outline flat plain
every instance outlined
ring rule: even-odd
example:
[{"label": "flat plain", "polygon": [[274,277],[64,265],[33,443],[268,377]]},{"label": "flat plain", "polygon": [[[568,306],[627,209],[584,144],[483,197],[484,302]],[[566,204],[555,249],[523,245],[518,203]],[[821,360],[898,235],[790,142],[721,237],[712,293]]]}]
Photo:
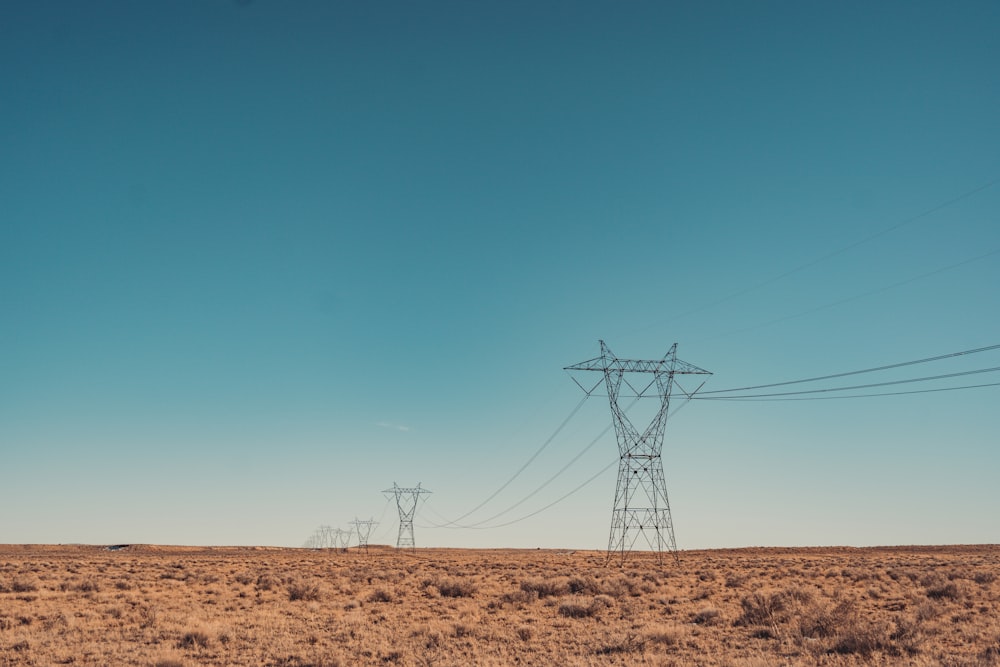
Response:
[{"label": "flat plain", "polygon": [[590,665],[627,664],[689,666],[841,665],[1000,666],[1000,546],[759,549],[688,551],[659,564],[647,553],[608,565],[603,551],[417,549],[410,552],[375,546],[368,551],[122,545],[114,551],[102,546],[0,546],[0,665],[136,665],[164,667],[195,665],[265,665],[283,667],[367,665]]}]

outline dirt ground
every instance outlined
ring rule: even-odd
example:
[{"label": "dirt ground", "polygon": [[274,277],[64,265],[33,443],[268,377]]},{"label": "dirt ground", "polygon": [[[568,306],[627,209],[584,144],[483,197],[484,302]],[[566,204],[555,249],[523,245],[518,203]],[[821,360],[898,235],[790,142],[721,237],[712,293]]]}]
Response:
[{"label": "dirt ground", "polygon": [[779,549],[748,549],[684,552],[659,564],[647,554],[608,566],[603,553],[588,551],[418,549],[408,552],[373,547],[369,552],[267,548],[194,548],[133,545],[114,550],[93,546],[0,546],[0,665],[138,665],[164,667],[195,665],[264,665],[287,667],[347,665],[735,665],[895,665],[1000,666],[1000,546]]}]

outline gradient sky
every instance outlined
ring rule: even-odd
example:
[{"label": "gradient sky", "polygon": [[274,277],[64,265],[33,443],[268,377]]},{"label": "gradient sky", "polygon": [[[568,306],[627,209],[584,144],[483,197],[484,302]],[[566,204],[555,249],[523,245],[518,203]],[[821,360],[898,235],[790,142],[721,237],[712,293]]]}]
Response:
[{"label": "gradient sky", "polygon": [[[418,546],[606,547],[616,473],[614,466],[561,504],[510,526],[479,531],[422,527],[464,514],[504,483],[560,425],[582,396],[562,367],[597,356],[601,338],[621,357],[658,358],[676,341],[680,358],[712,371],[706,390],[825,375],[1000,343],[1000,210],[1000,4],[993,2],[229,2],[6,2],[0,14],[0,543],[301,544],[320,523],[344,527],[356,516],[382,518],[375,541],[394,542],[397,523],[380,490],[419,482],[434,492],[416,524]],[[998,387],[900,396],[807,402],[691,402],[667,426],[663,458],[679,547],[1000,543]],[[592,398],[522,475],[466,522],[483,520],[521,500],[589,444],[611,420],[605,398]],[[613,436],[606,435],[555,481],[496,522],[517,518],[556,500],[617,459]],[[1000,366],[1000,351],[843,381],[873,382]],[[990,373],[951,380],[951,385],[1000,381]]]}]

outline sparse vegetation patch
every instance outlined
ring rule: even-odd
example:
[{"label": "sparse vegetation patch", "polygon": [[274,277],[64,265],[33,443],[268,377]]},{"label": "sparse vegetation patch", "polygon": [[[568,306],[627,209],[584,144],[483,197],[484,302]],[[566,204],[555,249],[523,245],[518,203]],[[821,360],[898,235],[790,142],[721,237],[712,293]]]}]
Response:
[{"label": "sparse vegetation patch", "polygon": [[90,665],[327,667],[353,665],[651,665],[732,667],[880,667],[897,664],[918,667],[1000,667],[1000,585],[1000,547],[945,547],[898,549],[752,549],[682,554],[679,563],[660,564],[640,553],[622,566],[606,567],[603,552],[417,550],[370,549],[369,555],[331,550],[168,548],[134,546],[115,552],[83,547],[0,547],[0,665]]}]

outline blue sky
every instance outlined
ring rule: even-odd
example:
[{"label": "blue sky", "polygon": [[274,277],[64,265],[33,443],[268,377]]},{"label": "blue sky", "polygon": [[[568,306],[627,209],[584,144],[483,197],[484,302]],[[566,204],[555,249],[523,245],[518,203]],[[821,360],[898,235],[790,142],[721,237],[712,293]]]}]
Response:
[{"label": "blue sky", "polygon": [[[606,545],[616,473],[613,467],[568,499],[529,519],[486,531],[426,527],[464,514],[497,489],[554,433],[582,395],[561,368],[597,355],[601,338],[621,357],[658,358],[676,341],[681,358],[714,372],[705,391],[824,375],[1000,343],[1000,239],[999,6],[993,2],[934,3],[272,2],[7,3],[0,12],[0,455],[4,471],[0,542],[125,542],[300,545],[318,525],[381,516],[376,538],[392,542],[396,528],[380,489],[419,482],[434,492],[417,524],[418,545],[602,548]],[[809,402],[692,402],[668,424],[663,459],[679,547],[1000,542],[996,388],[916,395]],[[589,445],[611,420],[606,403],[593,397],[514,483],[465,521],[480,521],[518,502]],[[556,500],[616,459],[615,440],[608,434],[552,483],[496,522],[517,518]],[[860,378],[881,381],[1000,366],[997,351]]]}]

